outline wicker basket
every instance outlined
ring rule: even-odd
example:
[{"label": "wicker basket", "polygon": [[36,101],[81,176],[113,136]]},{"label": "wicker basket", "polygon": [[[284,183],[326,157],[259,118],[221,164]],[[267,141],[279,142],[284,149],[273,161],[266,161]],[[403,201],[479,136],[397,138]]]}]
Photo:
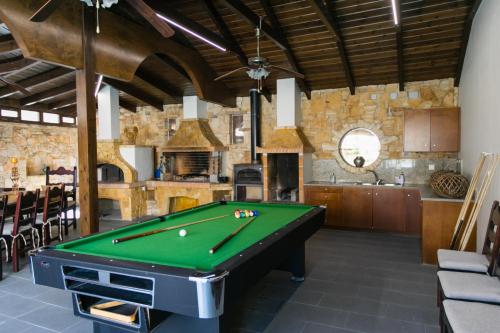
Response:
[{"label": "wicker basket", "polygon": [[454,198],[452,199],[463,198],[466,194],[469,186],[469,182],[466,177],[460,174],[450,171],[438,171],[432,175],[430,181],[430,185],[433,191],[439,196],[447,198]]}]

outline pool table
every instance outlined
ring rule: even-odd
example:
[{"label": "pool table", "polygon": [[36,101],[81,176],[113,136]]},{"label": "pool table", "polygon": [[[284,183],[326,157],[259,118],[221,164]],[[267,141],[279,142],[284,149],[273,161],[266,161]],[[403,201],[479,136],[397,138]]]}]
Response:
[{"label": "pool table", "polygon": [[[319,229],[325,218],[325,208],[295,204],[234,202],[222,201],[155,218],[128,226],[33,251],[30,255],[30,265],[34,283],[71,291],[75,315],[93,320],[94,332],[225,332],[224,308],[236,300],[253,284],[273,269],[281,269],[291,272],[292,280],[303,281],[305,272],[305,241]],[[90,308],[107,301],[118,301],[135,310],[128,322],[109,316],[96,315]],[[208,253],[210,249],[250,218],[237,219],[234,215],[235,209],[256,210],[260,215],[213,254]],[[181,237],[178,230],[167,231],[114,244],[115,239],[210,218],[220,218],[185,227],[188,235]]]}]

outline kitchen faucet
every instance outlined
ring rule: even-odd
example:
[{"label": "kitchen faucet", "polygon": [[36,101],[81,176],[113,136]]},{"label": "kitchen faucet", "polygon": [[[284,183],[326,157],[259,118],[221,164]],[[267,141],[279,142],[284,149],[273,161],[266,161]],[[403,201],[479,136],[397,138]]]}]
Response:
[{"label": "kitchen faucet", "polygon": [[376,185],[380,185],[383,181],[383,180],[379,178],[378,173],[377,175],[376,171],[372,170],[367,170],[367,172],[369,172],[373,174],[375,178],[375,183]]}]

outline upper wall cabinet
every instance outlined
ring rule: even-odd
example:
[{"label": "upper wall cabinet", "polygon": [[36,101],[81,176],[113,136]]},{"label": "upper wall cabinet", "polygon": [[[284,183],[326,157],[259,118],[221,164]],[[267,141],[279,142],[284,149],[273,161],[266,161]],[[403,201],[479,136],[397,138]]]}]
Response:
[{"label": "upper wall cabinet", "polygon": [[404,111],[404,152],[458,152],[460,149],[460,108],[437,108],[435,109],[408,109]]}]

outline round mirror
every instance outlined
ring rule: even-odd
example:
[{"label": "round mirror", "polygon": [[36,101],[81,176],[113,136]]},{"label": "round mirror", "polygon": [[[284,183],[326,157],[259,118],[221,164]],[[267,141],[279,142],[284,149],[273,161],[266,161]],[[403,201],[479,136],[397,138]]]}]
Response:
[{"label": "round mirror", "polygon": [[376,134],[370,130],[365,128],[355,128],[345,133],[340,142],[339,151],[342,158],[348,165],[360,168],[369,166],[375,162],[379,158],[381,147],[380,141]]}]

